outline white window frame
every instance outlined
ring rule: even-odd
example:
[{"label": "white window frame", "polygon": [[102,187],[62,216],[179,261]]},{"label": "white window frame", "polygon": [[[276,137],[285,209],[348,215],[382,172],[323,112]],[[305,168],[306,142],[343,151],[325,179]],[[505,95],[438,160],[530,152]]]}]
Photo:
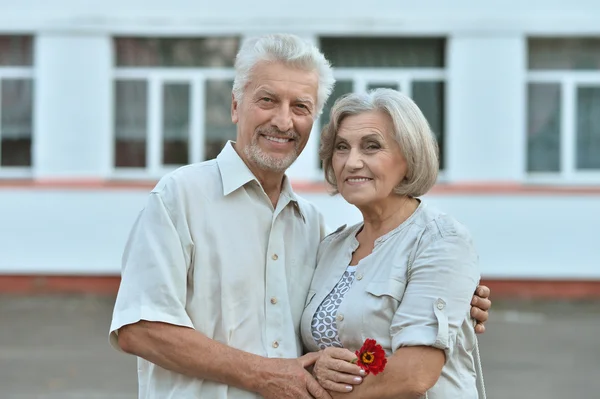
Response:
[{"label": "white window frame", "polygon": [[[205,161],[205,82],[209,80],[234,80],[234,68],[156,68],[120,67],[115,69],[113,81],[123,80],[146,81],[148,85],[147,114],[146,167],[116,167],[114,161],[115,151],[113,146],[111,165],[113,177],[117,179],[143,179],[153,180],[161,178],[165,174],[176,169],[181,165],[162,165],[163,141],[162,121],[163,117],[162,90],[164,84],[175,83],[184,83],[190,85],[190,122],[188,164]],[[116,134],[113,130],[113,143],[116,138]]]},{"label": "white window frame", "polygon": [[[0,93],[1,93],[3,81],[14,79],[29,79],[34,80],[33,66],[15,67],[6,67],[0,66]],[[32,165],[29,166],[2,166],[1,161],[2,131],[0,125],[0,178],[32,178]],[[3,111],[0,105],[0,119]],[[34,133],[32,130],[32,144],[34,139]],[[33,154],[32,155],[32,163],[33,165]],[[33,148],[30,150],[33,152]],[[33,93],[35,94],[35,89]]]},{"label": "white window frame", "polygon": [[410,97],[412,96],[412,81],[437,81],[446,82],[446,72],[444,68],[335,68],[334,75],[336,81],[340,80],[353,81],[353,88],[354,92],[366,92],[368,83],[397,83],[401,91]]},{"label": "white window frame", "polygon": [[558,84],[560,88],[560,111],[561,115],[560,138],[560,172],[527,172],[528,182],[548,184],[556,183],[565,184],[600,184],[600,170],[577,170],[576,165],[576,98],[576,89],[581,86],[591,86],[600,88],[600,71],[552,70],[554,71],[528,71],[526,84],[537,84],[541,83]]}]

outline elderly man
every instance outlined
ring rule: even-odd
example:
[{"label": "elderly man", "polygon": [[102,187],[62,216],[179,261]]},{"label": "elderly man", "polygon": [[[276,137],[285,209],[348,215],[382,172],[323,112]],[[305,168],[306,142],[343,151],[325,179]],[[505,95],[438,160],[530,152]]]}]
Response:
[{"label": "elderly man", "polygon": [[[122,280],[115,306],[110,332],[111,343],[116,349],[138,356],[139,398],[180,398],[241,399],[330,398],[306,370],[320,356],[314,352],[302,356],[299,323],[315,265],[318,246],[326,231],[323,217],[313,205],[295,195],[284,173],[306,146],[312,127],[331,91],[334,81],[329,64],[317,48],[292,35],[273,35],[247,41],[238,53],[232,100],[232,121],[238,126],[236,143],[228,143],[216,159],[184,167],[164,177],[152,191],[131,232],[123,258]],[[483,286],[476,310],[480,321],[487,320],[489,290]]]}]

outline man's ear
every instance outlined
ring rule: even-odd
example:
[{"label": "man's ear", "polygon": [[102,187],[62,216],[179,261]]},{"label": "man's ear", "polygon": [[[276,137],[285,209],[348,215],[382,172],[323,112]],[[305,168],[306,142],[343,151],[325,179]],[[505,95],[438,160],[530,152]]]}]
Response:
[{"label": "man's ear", "polygon": [[237,124],[239,120],[238,113],[238,109],[239,103],[232,92],[231,112],[231,117],[232,123]]}]

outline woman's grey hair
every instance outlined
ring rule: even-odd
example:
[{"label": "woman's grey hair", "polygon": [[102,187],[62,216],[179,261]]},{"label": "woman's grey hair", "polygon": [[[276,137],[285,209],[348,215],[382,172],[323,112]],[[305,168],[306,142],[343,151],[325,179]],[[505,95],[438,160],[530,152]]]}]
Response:
[{"label": "woman's grey hair", "polygon": [[253,69],[261,61],[274,62],[280,62],[286,65],[309,71],[317,71],[319,78],[316,105],[315,119],[320,115],[326,102],[332,91],[335,81],[330,63],[326,59],[317,47],[303,40],[297,36],[288,34],[273,34],[245,40],[236,57],[235,66],[236,73],[233,85],[233,95],[238,102],[243,101],[243,93],[250,80]]},{"label": "woman's grey hair", "polygon": [[342,122],[347,116],[354,115],[375,111],[380,111],[390,116],[394,127],[393,136],[399,145],[402,153],[407,163],[407,173],[404,180],[393,190],[396,194],[414,197],[422,196],[430,190],[436,182],[439,169],[439,155],[437,142],[424,115],[412,99],[396,90],[388,89],[376,89],[367,93],[354,93],[343,96],[336,101],[331,110],[329,123],[322,130],[319,155],[322,161],[326,180],[335,189],[334,193],[338,192],[336,179],[332,166],[332,162],[337,132]]}]

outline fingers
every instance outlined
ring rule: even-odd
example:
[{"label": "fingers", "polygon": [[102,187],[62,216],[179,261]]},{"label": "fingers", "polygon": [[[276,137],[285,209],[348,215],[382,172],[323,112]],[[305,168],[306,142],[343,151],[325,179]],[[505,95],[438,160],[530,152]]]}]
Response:
[{"label": "fingers", "polygon": [[338,356],[353,360],[355,357],[351,352],[337,348],[332,348],[332,350],[325,350],[321,358],[316,363],[313,372],[318,383],[324,388],[331,391],[343,393],[352,391],[352,386],[362,382],[360,375],[364,375],[364,371],[360,367],[345,360],[337,359],[331,356]]},{"label": "fingers", "polygon": [[321,367],[328,369],[334,372],[341,373],[349,374],[355,376],[359,376],[364,375],[364,371],[358,366],[347,361],[334,359],[329,359],[329,361],[324,361]]},{"label": "fingers", "polygon": [[470,313],[473,318],[478,322],[476,323],[484,323],[488,320],[489,314],[488,312],[480,309],[476,307],[472,307]]},{"label": "fingers", "polygon": [[356,358],[356,355],[347,349],[341,348],[331,347],[327,347],[323,352],[323,354],[332,358],[342,360],[348,362],[350,362]]},{"label": "fingers", "polygon": [[306,368],[312,365],[318,360],[322,353],[318,352],[310,352],[306,354],[298,358],[298,359],[302,365],[303,368]]},{"label": "fingers", "polygon": [[487,321],[489,315],[488,312],[491,306],[490,300],[478,298],[475,302],[471,308],[471,316],[477,319],[478,321],[483,322]]},{"label": "fingers", "polygon": [[490,288],[484,285],[479,285],[476,290],[475,294],[480,297],[488,299],[491,293],[491,292]]},{"label": "fingers", "polygon": [[485,311],[489,310],[491,307],[491,302],[489,299],[483,298],[477,296],[473,296],[471,303],[471,305],[476,307]]},{"label": "fingers", "polygon": [[352,391],[353,389],[352,385],[346,384],[337,383],[330,381],[324,381],[320,383],[323,388],[327,390],[332,392],[347,393]]},{"label": "fingers", "polygon": [[476,324],[475,326],[475,330],[476,334],[482,334],[484,333],[486,329],[484,324]]},{"label": "fingers", "polygon": [[[328,388],[326,388],[320,385],[316,380],[309,376],[307,382],[307,387],[308,391],[312,396],[313,397],[317,399],[331,399],[331,396],[324,390]],[[348,390],[344,390],[346,391],[337,391],[340,392],[348,392]]]}]

